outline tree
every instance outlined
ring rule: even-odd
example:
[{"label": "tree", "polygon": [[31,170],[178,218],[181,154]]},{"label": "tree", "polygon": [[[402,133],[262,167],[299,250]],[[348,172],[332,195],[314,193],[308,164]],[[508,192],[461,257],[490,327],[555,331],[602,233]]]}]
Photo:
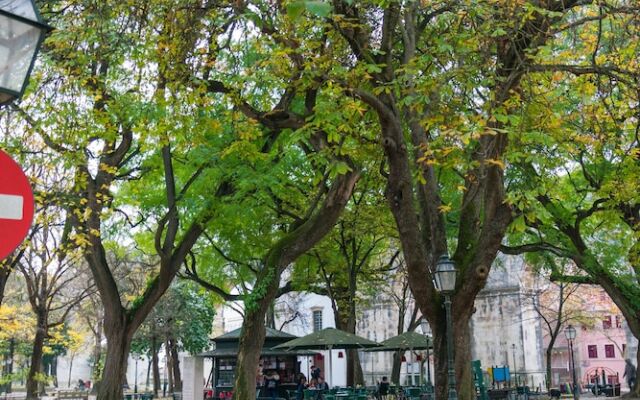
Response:
[{"label": "tree", "polygon": [[[577,322],[586,323],[588,319],[585,314],[584,302],[579,295],[580,285],[561,282],[555,283],[541,276],[538,280],[539,284],[535,288],[528,300],[536,313],[540,317],[545,334],[549,339],[546,350],[546,373],[545,377],[547,389],[552,388],[552,370],[553,352],[555,344],[562,331],[568,324]],[[551,257],[544,256],[536,260],[545,264],[554,263],[554,269],[569,270],[564,260],[557,260]],[[558,262],[563,263],[561,268],[557,266]],[[545,273],[539,269],[538,273]]]},{"label": "tree", "polygon": [[[98,398],[119,400],[132,336],[168,287],[204,232],[225,225],[213,223],[220,206],[252,192],[237,183],[231,168],[261,154],[277,160],[280,133],[303,127],[307,113],[285,117],[276,104],[264,112],[237,98],[233,79],[222,81],[208,79],[215,71],[219,32],[206,29],[228,18],[226,7],[184,0],[183,7],[167,7],[159,1],[131,8],[122,3],[52,2],[43,12],[52,14],[52,23],[66,26],[50,35],[45,54],[48,61],[37,74],[47,84],[26,106],[18,108],[32,132],[37,134],[73,172],[73,189],[63,195],[79,246],[83,246],[86,261],[92,271],[104,309],[104,328],[108,346]],[[313,175],[316,201],[301,210],[300,217],[278,224],[272,247],[261,256],[265,266],[258,272],[253,296],[247,296],[247,327],[240,356],[239,388],[252,387],[255,379],[245,379],[244,372],[255,374],[253,359],[264,338],[262,323],[266,307],[276,293],[280,272],[328,231],[344,206],[359,174],[334,140],[328,141],[324,132],[301,140],[296,150],[315,154],[319,172]],[[121,252],[137,253],[148,274],[148,284],[126,305],[124,291],[114,277],[110,254]],[[272,92],[254,93],[253,103],[269,103]],[[288,109],[294,99],[289,91],[282,96],[281,106]],[[313,108],[314,90],[307,91],[308,106]],[[225,93],[230,101],[217,101],[216,93]],[[203,64],[190,64],[198,56]],[[210,180],[215,180],[216,189],[211,191]],[[264,130],[256,129],[256,122],[265,126]],[[132,75],[139,78],[134,82],[126,80]],[[282,177],[291,171],[278,170]],[[209,49],[199,50],[204,43]]]},{"label": "tree", "polygon": [[179,351],[186,351],[193,355],[210,348],[209,337],[215,312],[213,306],[212,300],[209,295],[200,292],[191,283],[178,281],[171,286],[167,293],[156,306],[134,338],[131,351],[135,354],[144,354],[149,355],[153,362],[154,378],[154,391],[159,390],[158,354],[159,344],[163,342],[169,345],[166,349],[171,360],[172,370],[168,371],[171,375],[173,384],[169,391],[181,391],[181,378],[178,355]]},{"label": "tree", "polygon": [[[363,172],[363,179],[352,195],[345,211],[333,231],[294,266],[292,277],[293,287],[298,291],[306,291],[327,296],[331,301],[336,328],[355,334],[360,310],[379,289],[381,284],[386,285],[384,279],[397,252],[390,263],[385,258],[389,252],[393,231],[388,216],[380,212],[384,204],[379,195],[381,189],[379,177]],[[365,384],[362,369],[357,350],[348,350],[347,355],[347,385],[352,386]]]},{"label": "tree", "polygon": [[[65,27],[50,35],[44,56],[47,61],[35,75],[47,83],[20,111],[29,123],[30,132],[36,134],[57,154],[56,158],[73,173],[72,189],[60,195],[71,218],[77,245],[83,248],[85,259],[94,277],[104,309],[104,331],[107,341],[103,374],[98,390],[99,399],[121,399],[130,344],[134,333],[169,286],[188,253],[205,229],[206,223],[213,218],[213,209],[205,201],[196,207],[186,206],[192,185],[208,164],[194,161],[192,170],[175,168],[173,151],[181,151],[191,143],[169,139],[173,133],[184,135],[200,127],[171,126],[170,119],[191,114],[190,104],[183,104],[178,89],[169,84],[174,76],[173,65],[181,64],[187,55],[183,54],[182,62],[166,51],[169,42],[189,39],[183,36],[173,38],[169,32],[175,28],[185,33],[200,13],[188,14],[193,17],[185,21],[186,10],[176,15],[158,2],[133,8],[121,3],[63,2],[48,3],[43,11],[51,17],[52,24]],[[119,251],[135,253],[131,248],[117,245],[123,243],[141,247],[145,239],[128,216],[140,212],[144,223],[140,228],[153,237],[150,253],[139,252],[138,260],[146,261],[147,284],[128,305],[122,300],[126,297],[114,276],[110,255]],[[124,202],[127,182],[135,181],[148,177],[144,183],[151,195],[148,203]],[[144,77],[144,85],[153,86],[153,94],[149,99],[140,85]],[[139,81],[128,81],[129,76],[139,76]],[[175,96],[173,101],[164,102],[170,94]],[[207,117],[207,123],[216,119]]]},{"label": "tree", "polygon": [[[637,89],[638,71],[635,56],[639,31],[635,20],[640,13],[636,6],[618,8],[611,4],[604,4],[570,25],[571,36],[561,36],[556,44],[560,48],[571,45],[576,34],[589,39],[580,46],[592,56],[584,62],[569,66],[567,51],[545,52],[546,64],[566,66],[537,76],[539,84],[529,87],[540,101],[527,108],[527,118],[538,121],[538,129],[522,136],[523,151],[513,161],[517,171],[518,195],[513,200],[519,211],[512,237],[503,251],[510,254],[542,252],[569,260],[582,271],[578,274],[553,268],[550,279],[562,282],[601,285],[624,315],[631,331],[636,338],[640,337],[639,310],[636,299],[639,294],[637,252],[638,203],[637,190],[638,154]],[[541,156],[533,158],[523,155],[532,152]],[[639,394],[637,386],[631,395]],[[552,82],[552,88],[545,87]]]},{"label": "tree", "polygon": [[43,366],[44,348],[47,341],[52,335],[52,330],[65,324],[70,313],[94,288],[78,269],[78,253],[74,256],[71,252],[64,233],[64,223],[60,228],[56,228],[56,219],[50,219],[48,212],[44,212],[38,216],[42,223],[37,228],[23,256],[17,263],[16,267],[22,275],[27,289],[29,303],[36,317],[35,334],[34,338],[29,373],[26,386],[28,399],[37,398],[41,391],[38,388],[40,377],[43,373]]},{"label": "tree", "polygon": [[11,393],[12,389],[12,382],[21,372],[14,367],[16,356],[21,353],[28,355],[30,351],[29,347],[33,340],[35,323],[33,316],[30,312],[28,304],[25,302],[21,304],[5,304],[0,307],[0,348],[3,355],[3,364],[2,375],[0,382],[5,393]]},{"label": "tree", "polygon": [[[381,291],[390,297],[398,312],[398,319],[396,323],[396,331],[397,335],[414,330],[419,326],[421,319],[418,313],[419,309],[414,300],[410,288],[409,277],[404,263],[401,259],[396,260],[397,253],[388,264],[395,265],[395,269],[390,273],[389,282],[391,284]],[[391,382],[401,385],[400,378],[402,359],[404,352],[398,351],[393,353],[393,361],[391,377]]]},{"label": "tree", "polygon": [[418,2],[354,2],[337,0],[333,2],[326,34],[337,42],[335,50],[347,52],[342,58],[332,55],[335,62],[326,72],[333,84],[342,88],[344,95],[359,100],[377,117],[379,136],[387,160],[382,172],[387,179],[386,197],[396,222],[413,293],[422,313],[434,328],[434,337],[437,398],[446,397],[447,377],[443,300],[432,284],[432,272],[439,257],[450,252],[457,266],[458,276],[452,308],[457,381],[460,397],[468,400],[475,396],[469,364],[471,352],[469,323],[475,297],[484,286],[489,272],[513,215],[505,181],[506,157],[511,150],[510,144],[523,127],[520,116],[522,101],[522,82],[530,71],[541,68],[535,56],[551,38],[559,33],[584,4],[579,1],[527,1],[525,7],[501,1],[497,7],[491,2],[433,2],[424,7]]}]

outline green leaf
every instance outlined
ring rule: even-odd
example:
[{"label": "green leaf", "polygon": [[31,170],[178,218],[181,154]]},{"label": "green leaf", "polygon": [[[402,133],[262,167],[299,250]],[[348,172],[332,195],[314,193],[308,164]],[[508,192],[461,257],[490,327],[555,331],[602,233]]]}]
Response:
[{"label": "green leaf", "polygon": [[305,4],[307,10],[311,13],[317,16],[322,17],[326,17],[330,15],[332,11],[332,7],[329,3],[322,1],[306,1]]},{"label": "green leaf", "polygon": [[287,7],[287,13],[291,18],[296,19],[300,17],[304,11],[306,6],[305,1],[297,1],[290,3]]}]

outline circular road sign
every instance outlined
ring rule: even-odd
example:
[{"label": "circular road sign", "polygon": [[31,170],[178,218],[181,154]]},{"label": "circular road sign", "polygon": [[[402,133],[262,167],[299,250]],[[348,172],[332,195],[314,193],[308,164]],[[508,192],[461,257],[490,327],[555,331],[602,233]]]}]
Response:
[{"label": "circular road sign", "polygon": [[34,211],[34,204],[33,193],[28,179],[18,164],[4,152],[0,149],[0,261],[9,256],[23,241],[27,235],[32,223]]}]

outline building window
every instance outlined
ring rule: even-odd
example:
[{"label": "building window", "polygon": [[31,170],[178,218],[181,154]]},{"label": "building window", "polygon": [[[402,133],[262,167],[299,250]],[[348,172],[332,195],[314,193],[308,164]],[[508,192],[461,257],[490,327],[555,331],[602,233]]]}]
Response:
[{"label": "building window", "polygon": [[621,316],[616,314],[615,319],[616,328],[622,328],[622,325]]},{"label": "building window", "polygon": [[315,332],[319,331],[323,329],[323,325],[322,310],[314,310],[313,313],[313,331]]},{"label": "building window", "polygon": [[624,358],[627,354],[626,353],[626,344],[622,344],[622,355]]},{"label": "building window", "polygon": [[614,345],[610,344],[606,344],[608,345],[605,345],[605,357],[608,358],[615,358],[615,352]]},{"label": "building window", "polygon": [[607,315],[603,320],[603,329],[610,329],[612,326],[612,319],[610,315]]},{"label": "building window", "polygon": [[597,346],[595,345],[588,345],[588,357],[591,358],[596,358],[598,357],[597,352]]}]

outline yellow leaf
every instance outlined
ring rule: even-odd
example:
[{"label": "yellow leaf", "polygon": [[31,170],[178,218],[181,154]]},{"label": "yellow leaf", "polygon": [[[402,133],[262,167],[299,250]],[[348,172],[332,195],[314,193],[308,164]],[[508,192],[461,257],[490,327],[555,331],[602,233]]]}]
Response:
[{"label": "yellow leaf", "polygon": [[495,165],[504,170],[505,166],[503,162],[501,160],[495,159],[489,159],[485,160],[485,163],[491,165]]}]

